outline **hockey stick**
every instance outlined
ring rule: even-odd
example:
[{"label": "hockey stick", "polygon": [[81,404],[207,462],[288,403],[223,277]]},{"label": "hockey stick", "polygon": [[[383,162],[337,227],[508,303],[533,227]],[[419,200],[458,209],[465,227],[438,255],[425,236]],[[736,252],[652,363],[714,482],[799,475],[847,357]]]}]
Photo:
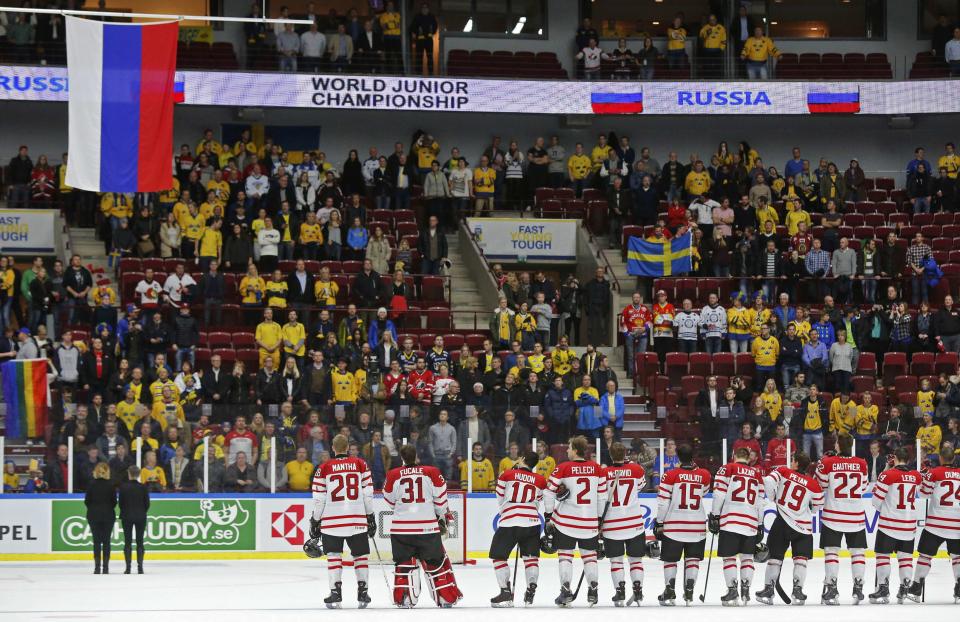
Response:
[{"label": "hockey stick", "polygon": [[700,601],[705,602],[706,591],[709,584],[710,568],[711,570],[712,560],[714,556],[714,547],[716,536],[716,534],[711,534],[710,552],[710,556],[708,559],[707,567],[705,577],[705,581],[704,585],[703,592],[700,596]]},{"label": "hockey stick", "polygon": [[780,574],[778,573],[775,583],[775,589],[777,593],[785,604],[790,605],[792,601],[780,584]]},{"label": "hockey stick", "polygon": [[[611,500],[608,489],[608,497],[605,504],[604,510],[598,520],[598,539],[602,539],[603,522],[611,504]],[[576,589],[573,593],[573,601],[575,601],[582,586],[585,575],[585,566],[584,564]],[[615,476],[613,483],[614,486],[618,486],[619,476]]]},{"label": "hockey stick", "polygon": [[511,586],[514,591],[516,590],[516,585],[517,579],[518,567],[521,555],[520,551],[520,547],[518,543],[516,550],[516,555],[513,572],[513,581]]},{"label": "hockey stick", "polygon": [[381,571],[383,577],[387,588],[388,595],[392,593],[392,589],[383,564],[383,560],[380,554],[378,546],[375,538],[371,536],[370,539],[373,545],[373,548],[377,558]]}]

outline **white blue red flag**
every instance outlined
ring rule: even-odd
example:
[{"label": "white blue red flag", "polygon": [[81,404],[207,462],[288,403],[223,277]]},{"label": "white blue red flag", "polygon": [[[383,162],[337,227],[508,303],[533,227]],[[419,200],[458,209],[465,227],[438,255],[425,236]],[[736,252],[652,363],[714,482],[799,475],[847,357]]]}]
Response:
[{"label": "white blue red flag", "polygon": [[69,109],[69,162],[66,181],[70,186],[90,191],[111,192],[148,192],[164,190],[170,186],[174,104],[178,98],[175,92],[175,80],[178,22],[147,24],[106,23],[67,16],[68,75],[70,84]]}]

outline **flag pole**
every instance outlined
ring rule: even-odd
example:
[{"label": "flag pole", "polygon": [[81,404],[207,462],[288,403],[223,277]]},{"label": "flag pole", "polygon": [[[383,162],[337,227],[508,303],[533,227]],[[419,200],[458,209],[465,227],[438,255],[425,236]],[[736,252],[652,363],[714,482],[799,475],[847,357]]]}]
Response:
[{"label": "flag pole", "polygon": [[214,16],[200,16],[190,15],[105,11],[93,10],[95,11],[63,9],[54,9],[19,7],[3,7],[3,12],[12,13],[43,14],[56,14],[65,16],[88,17],[118,17],[184,21],[185,20],[215,22],[250,23],[279,24],[310,25],[314,22],[309,19],[236,17]]}]

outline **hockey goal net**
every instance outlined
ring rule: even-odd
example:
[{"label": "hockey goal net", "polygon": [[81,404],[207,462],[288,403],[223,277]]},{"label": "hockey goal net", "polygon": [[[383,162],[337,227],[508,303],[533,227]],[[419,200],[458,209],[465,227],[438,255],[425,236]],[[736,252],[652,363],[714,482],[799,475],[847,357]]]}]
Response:
[{"label": "hockey goal net", "polygon": [[[444,537],[443,542],[446,552],[452,563],[461,564],[465,562],[466,556],[466,538],[467,508],[466,497],[465,493],[448,491],[447,495],[449,510],[453,516],[453,520],[447,525],[447,536]],[[383,563],[392,562],[390,537],[389,533],[392,515],[392,511],[381,495],[377,494],[374,500],[374,511],[377,527],[376,535],[374,539]],[[376,552],[372,550],[369,558],[371,562],[376,563],[377,559]]]}]

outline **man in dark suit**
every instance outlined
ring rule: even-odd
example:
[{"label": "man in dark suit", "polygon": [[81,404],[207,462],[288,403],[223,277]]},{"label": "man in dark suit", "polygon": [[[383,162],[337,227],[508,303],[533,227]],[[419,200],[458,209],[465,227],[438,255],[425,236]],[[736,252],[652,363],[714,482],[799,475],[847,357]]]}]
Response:
[{"label": "man in dark suit", "polygon": [[699,416],[701,427],[701,438],[713,441],[717,439],[718,424],[717,415],[718,409],[722,403],[724,398],[722,393],[718,387],[716,375],[707,377],[707,388],[699,390],[695,404]]},{"label": "man in dark suit", "polygon": [[119,492],[120,517],[124,533],[124,540],[125,574],[131,574],[131,542],[136,529],[136,539],[138,570],[138,574],[143,574],[144,546],[144,533],[150,504],[149,493],[145,486],[139,481],[140,475],[140,468],[134,465],[128,468],[128,480],[120,485]]},{"label": "man in dark suit", "polygon": [[753,34],[755,25],[753,20],[748,14],[747,6],[741,5],[739,9],[738,16],[733,19],[728,30],[734,45],[735,51],[735,57],[739,58],[747,39]]},{"label": "man in dark suit", "polygon": [[363,67],[365,71],[372,73],[377,73],[382,70],[385,57],[385,52],[382,37],[379,33],[375,31],[371,20],[365,20],[363,32],[359,34],[355,43],[355,55],[356,63]]},{"label": "man in dark suit", "polygon": [[522,424],[516,420],[515,414],[511,409],[504,413],[503,422],[494,433],[494,443],[496,455],[502,457],[507,455],[509,448],[512,443],[516,443],[521,449],[521,451],[525,450],[529,442],[529,433],[526,425]]},{"label": "man in dark suit", "polygon": [[[301,322],[305,327],[310,327],[310,306],[314,301],[314,278],[306,269],[304,260],[299,258],[296,262],[296,269],[287,278],[287,285],[288,289],[287,298],[289,308],[297,311]],[[297,236],[292,234],[295,240]]]},{"label": "man in dark suit", "polygon": [[232,385],[231,374],[222,367],[222,360],[220,354],[212,354],[211,359],[211,367],[204,372],[201,385],[204,393],[204,401],[212,405],[214,418],[218,421],[225,417],[226,405],[231,404],[231,389]]},{"label": "man in dark suit", "polygon": [[609,249],[618,248],[620,245],[622,225],[624,217],[633,213],[633,195],[631,191],[623,182],[623,178],[616,176],[607,192],[608,212],[607,217],[609,230]]}]

